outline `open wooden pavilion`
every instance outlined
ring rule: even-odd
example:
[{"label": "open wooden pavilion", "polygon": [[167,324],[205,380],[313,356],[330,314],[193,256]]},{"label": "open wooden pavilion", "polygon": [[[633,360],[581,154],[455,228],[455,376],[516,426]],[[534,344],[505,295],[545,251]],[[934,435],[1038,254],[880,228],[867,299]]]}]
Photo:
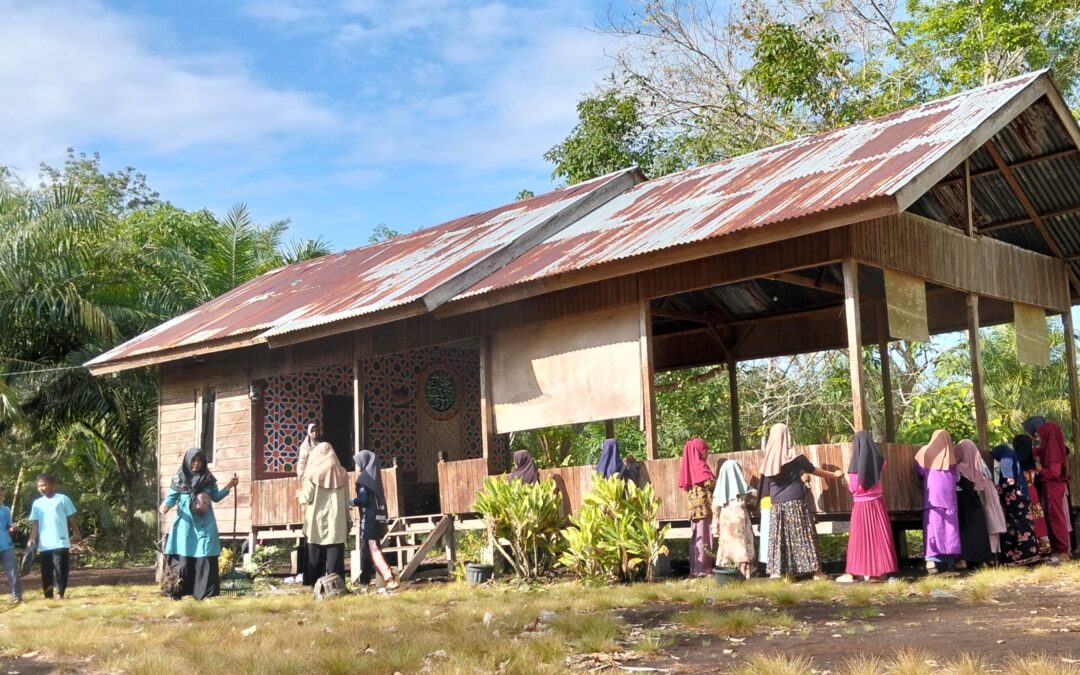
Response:
[{"label": "open wooden pavilion", "polygon": [[[844,128],[649,181],[633,168],[379,243],[272,271],[87,363],[96,374],[156,365],[160,383],[158,463],[162,491],[186,447],[207,447],[215,472],[240,475],[238,528],[222,519],[221,532],[237,537],[294,537],[301,521],[294,462],[305,424],[320,420],[343,459],[364,446],[379,454],[396,531],[444,533],[456,514],[467,514],[483,477],[506,470],[506,433],[572,423],[637,417],[646,439],[645,477],[663,498],[662,520],[684,519],[684,500],[675,487],[677,460],[657,459],[654,378],[656,371],[726,363],[732,395],[732,447],[750,474],[757,474],[757,451],[740,451],[736,365],[741,361],[838,348],[849,350],[853,428],[864,427],[863,345],[881,349],[886,400],[887,505],[897,517],[915,517],[923,504],[910,462],[915,447],[895,445],[887,345],[891,339],[968,330],[979,446],[988,446],[977,331],[982,326],[1017,320],[1029,361],[1045,358],[1046,316],[1060,314],[1071,337],[1071,306],[1080,295],[1080,133],[1049,73],[1043,70]],[[552,469],[571,509],[577,507],[594,474],[590,466]],[[851,508],[847,488],[814,478],[820,513],[842,517]],[[807,447],[809,458],[827,467],[846,466],[848,444]],[[1075,340],[1066,339],[1073,437],[1079,439]],[[1080,490],[1079,464],[1073,470],[1073,490]]]}]

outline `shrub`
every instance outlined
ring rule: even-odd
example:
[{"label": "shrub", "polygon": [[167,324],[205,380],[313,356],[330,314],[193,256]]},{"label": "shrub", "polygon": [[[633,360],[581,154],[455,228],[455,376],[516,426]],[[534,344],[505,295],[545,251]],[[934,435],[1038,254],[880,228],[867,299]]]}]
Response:
[{"label": "shrub", "polygon": [[669,526],[657,528],[656,517],[660,504],[650,484],[640,487],[614,476],[606,479],[595,477],[592,492],[585,496],[579,513],[570,519],[572,524],[562,532],[567,548],[560,561],[574,572],[586,578],[606,578],[626,581],[643,576],[651,581],[657,557],[668,552],[664,540]]},{"label": "shrub", "polygon": [[[533,579],[547,572],[556,560],[561,542],[559,530],[563,523],[561,512],[562,499],[550,478],[535,484],[525,484],[518,480],[508,481],[501,477],[488,477],[475,499],[474,508],[483,516],[489,535],[495,540],[496,548],[508,561],[517,575],[526,579]],[[509,543],[509,552],[498,541],[503,539]]]}]

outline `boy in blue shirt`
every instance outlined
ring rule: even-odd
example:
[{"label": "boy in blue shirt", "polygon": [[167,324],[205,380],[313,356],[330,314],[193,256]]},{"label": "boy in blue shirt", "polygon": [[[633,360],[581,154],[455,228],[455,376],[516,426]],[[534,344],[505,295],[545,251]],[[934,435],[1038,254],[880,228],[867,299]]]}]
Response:
[{"label": "boy in blue shirt", "polygon": [[71,545],[70,532],[74,532],[76,542],[82,538],[74,515],[77,511],[68,496],[56,493],[55,479],[52,475],[44,473],[37,476],[37,489],[42,496],[34,501],[31,510],[32,527],[30,541],[37,542],[41,565],[41,575],[44,594],[45,598],[53,598],[54,585],[59,599],[64,599],[69,569],[69,552]]},{"label": "boy in blue shirt", "polygon": [[13,543],[11,536],[15,533],[16,529],[12,521],[11,509],[3,503],[6,496],[6,488],[0,484],[0,564],[3,568],[15,604],[22,601],[21,583]]}]

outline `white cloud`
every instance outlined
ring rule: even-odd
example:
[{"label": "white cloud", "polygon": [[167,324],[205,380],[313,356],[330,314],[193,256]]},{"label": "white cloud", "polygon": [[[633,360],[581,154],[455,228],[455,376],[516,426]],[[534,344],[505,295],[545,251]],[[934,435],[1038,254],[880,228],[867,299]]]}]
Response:
[{"label": "white cloud", "polygon": [[0,1],[0,91],[6,92],[6,103],[0,107],[0,162],[19,167],[24,174],[35,169],[38,160],[55,157],[65,147],[105,143],[138,148],[143,152],[167,155],[196,148],[230,151],[264,148],[266,144],[333,127],[336,117],[310,95],[263,85],[229,56],[164,54],[153,39],[155,29],[90,1],[21,3]]}]

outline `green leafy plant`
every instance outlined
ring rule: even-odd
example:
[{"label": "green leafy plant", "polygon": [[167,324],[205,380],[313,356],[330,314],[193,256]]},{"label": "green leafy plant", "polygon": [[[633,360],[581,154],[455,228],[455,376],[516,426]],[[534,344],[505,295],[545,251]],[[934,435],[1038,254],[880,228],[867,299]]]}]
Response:
[{"label": "green leafy plant", "polygon": [[[518,480],[508,481],[500,477],[485,478],[483,489],[477,493],[474,508],[482,515],[495,547],[509,563],[517,575],[525,579],[534,579],[549,571],[557,559],[561,540],[559,532],[564,520],[561,512],[562,498],[551,479],[546,479],[534,484],[525,484]],[[505,547],[500,542],[504,540],[508,543]]]},{"label": "green leafy plant", "polygon": [[586,495],[579,513],[571,518],[571,526],[562,531],[567,548],[559,560],[570,569],[584,578],[629,580],[643,576],[651,581],[658,556],[668,553],[664,541],[669,526],[657,527],[656,518],[660,503],[650,484],[640,487],[614,476],[606,479],[598,477],[594,480],[592,491]]}]

